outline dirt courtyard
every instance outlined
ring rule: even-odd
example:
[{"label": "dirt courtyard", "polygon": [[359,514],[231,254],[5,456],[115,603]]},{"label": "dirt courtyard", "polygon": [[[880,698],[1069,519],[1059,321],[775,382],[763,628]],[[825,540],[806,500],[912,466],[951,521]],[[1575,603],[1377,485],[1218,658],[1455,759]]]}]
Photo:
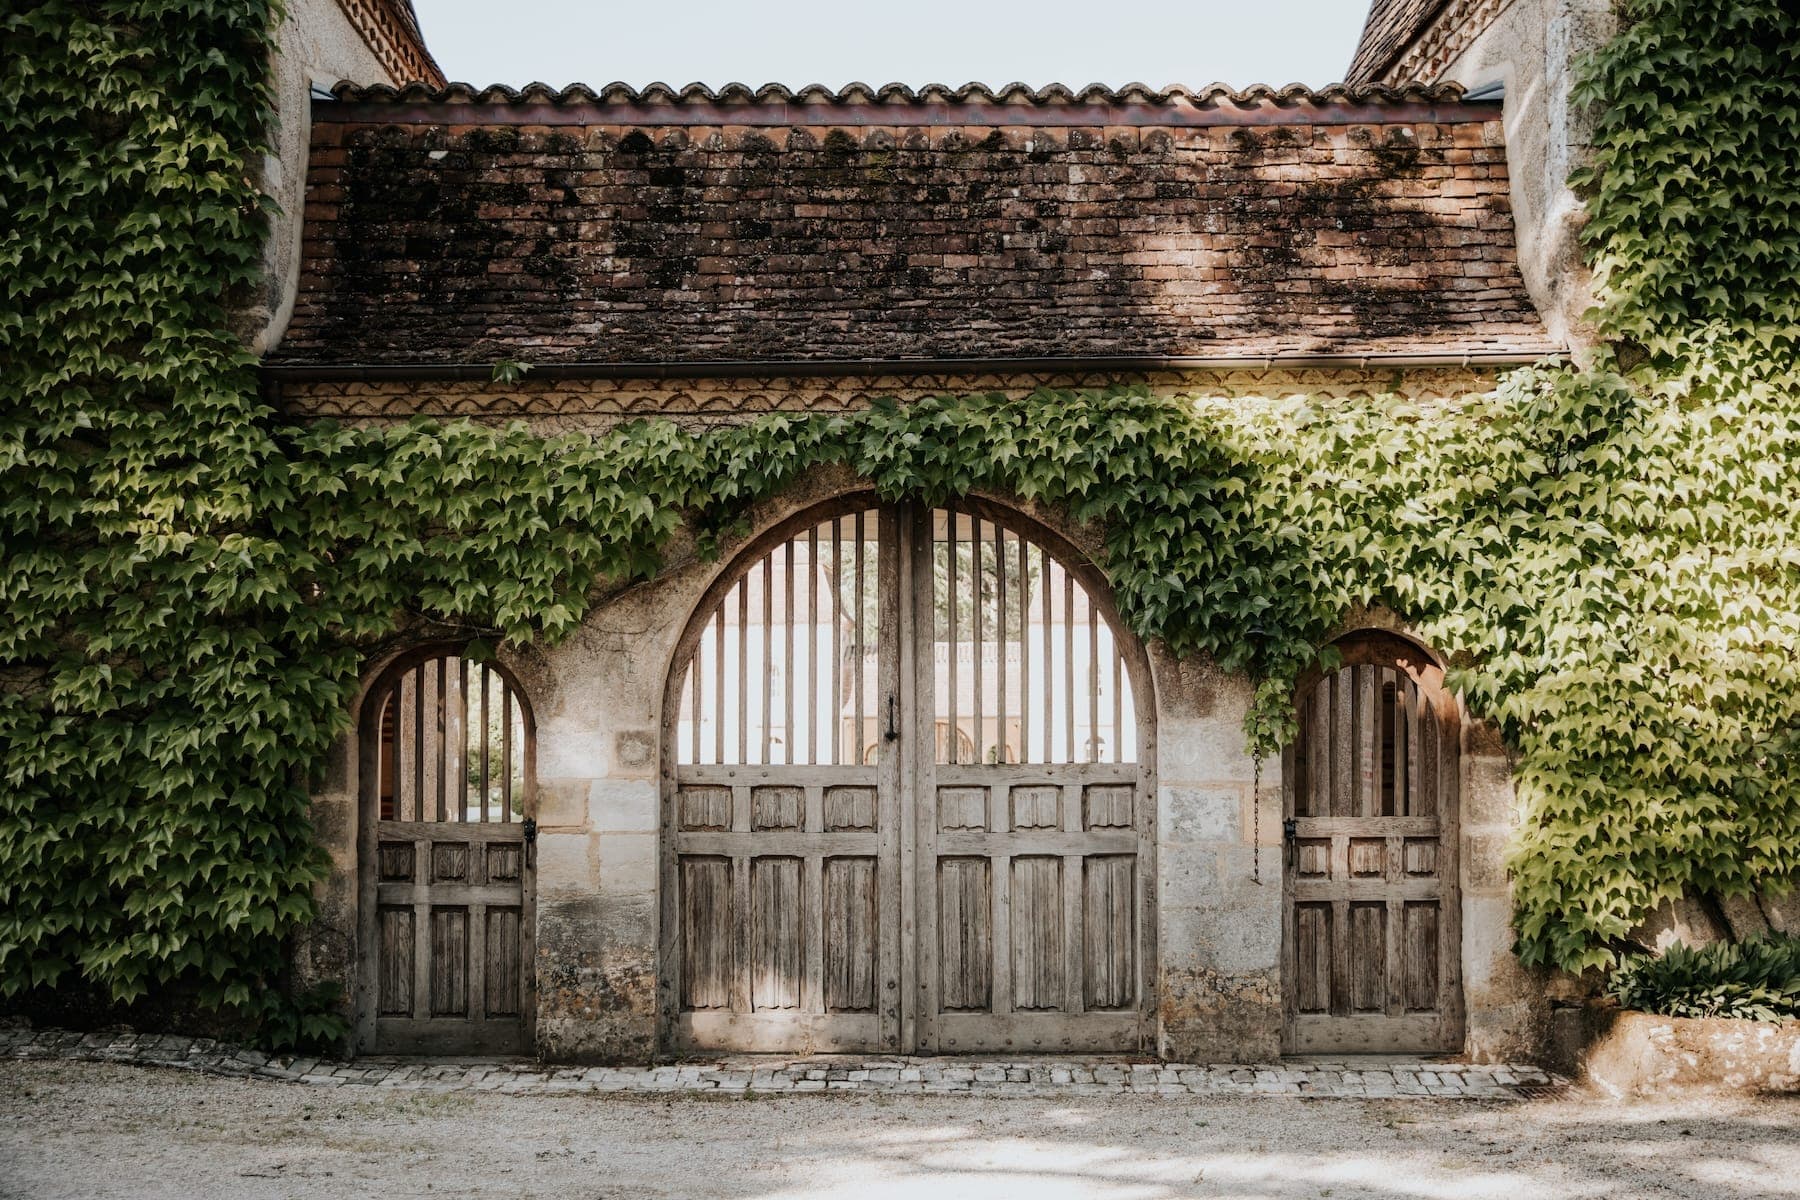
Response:
[{"label": "dirt courtyard", "polygon": [[1705,1101],[1630,1106],[1582,1098],[1512,1103],[1435,1100],[1214,1100],[1147,1096],[993,1099],[921,1096],[706,1096],[433,1094],[326,1088],[95,1063],[0,1061],[0,1196],[39,1199],[83,1198],[538,1197],[579,1200],[717,1197],[733,1200],[961,1200],[966,1197],[1149,1200],[1177,1197],[1570,1200],[1589,1197],[1731,1198],[1800,1196],[1800,1100]]}]

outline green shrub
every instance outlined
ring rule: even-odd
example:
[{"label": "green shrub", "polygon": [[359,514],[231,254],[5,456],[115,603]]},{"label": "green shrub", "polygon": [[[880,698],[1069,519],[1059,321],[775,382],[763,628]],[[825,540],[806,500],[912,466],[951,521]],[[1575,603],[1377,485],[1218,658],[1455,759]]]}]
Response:
[{"label": "green shrub", "polygon": [[1800,1019],[1800,935],[1770,934],[1738,943],[1720,943],[1695,949],[1678,941],[1660,957],[1647,956],[1633,961],[1615,973],[1607,991],[1625,1007],[1670,1017],[1735,1017],[1766,1021]]}]

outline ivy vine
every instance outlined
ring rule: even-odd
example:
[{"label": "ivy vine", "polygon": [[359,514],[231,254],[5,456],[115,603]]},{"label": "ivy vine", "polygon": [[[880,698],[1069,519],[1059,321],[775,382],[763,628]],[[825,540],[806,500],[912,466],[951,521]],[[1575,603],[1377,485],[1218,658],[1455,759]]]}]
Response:
[{"label": "ivy vine", "polygon": [[847,466],[889,496],[939,500],[981,488],[1061,507],[1104,530],[1107,569],[1123,615],[1141,633],[1261,681],[1247,736],[1266,752],[1292,734],[1291,687],[1332,630],[1360,605],[1390,606],[1453,659],[1452,681],[1510,743],[1524,824],[1512,852],[1519,951],[1526,961],[1572,968],[1608,964],[1629,929],[1665,898],[1783,888],[1800,877],[1800,290],[1791,266],[1800,256],[1800,17],[1779,1],[1629,0],[1626,29],[1590,65],[1583,93],[1598,109],[1596,164],[1583,175],[1608,350],[1591,369],[1531,368],[1462,401],[1226,401],[1124,390],[944,397],[830,418],[781,414],[700,434],[651,420],[590,437],[424,420],[391,429],[289,424],[264,405],[229,316],[258,273],[268,205],[259,193],[273,9],[264,0],[50,0],[0,15],[0,362],[0,894],[0,995],[82,981],[123,1000],[178,983],[307,1036],[330,1036],[339,1026],[281,1001],[288,938],[307,923],[324,864],[308,821],[308,787],[340,732],[364,657],[415,619],[450,620],[508,638],[551,642],[577,627],[602,589],[656,574],[669,541],[685,525],[712,546],[746,508],[821,465]]}]

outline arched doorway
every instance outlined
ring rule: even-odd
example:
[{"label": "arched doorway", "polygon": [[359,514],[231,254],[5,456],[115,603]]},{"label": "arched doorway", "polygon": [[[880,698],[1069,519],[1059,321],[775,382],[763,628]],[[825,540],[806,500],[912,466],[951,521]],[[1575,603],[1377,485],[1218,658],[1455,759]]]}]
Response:
[{"label": "arched doorway", "polygon": [[800,515],[754,542],[707,593],[678,648],[669,685],[665,731],[661,1006],[671,1049],[817,1051],[1133,1050],[1147,1044],[1153,932],[1150,914],[1152,700],[1142,650],[1120,628],[1100,578],[1065,541],[1007,509],[968,499],[954,506],[882,505],[858,495]]},{"label": "arched doorway", "polygon": [[360,944],[356,1043],[365,1052],[468,1054],[518,1053],[529,1049],[535,1004],[533,978],[535,795],[534,727],[529,706],[512,675],[499,665],[466,658],[460,646],[436,646],[406,654],[384,670],[368,693],[361,724],[361,820],[359,834]]},{"label": "arched doorway", "polygon": [[1444,689],[1442,668],[1416,644],[1391,634],[1365,631],[1339,640],[1340,667],[1304,679],[1298,693],[1299,736],[1285,756],[1284,1048],[1289,1052],[1455,1052],[1462,1048],[1464,1030],[1460,964],[1460,905],[1457,866],[1460,721],[1456,699]]}]

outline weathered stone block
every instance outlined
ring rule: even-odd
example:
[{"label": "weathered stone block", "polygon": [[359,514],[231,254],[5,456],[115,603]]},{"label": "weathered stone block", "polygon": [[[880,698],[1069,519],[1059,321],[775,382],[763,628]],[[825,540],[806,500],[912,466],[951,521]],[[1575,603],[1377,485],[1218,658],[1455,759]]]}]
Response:
[{"label": "weathered stone block", "polygon": [[596,866],[595,839],[587,833],[540,832],[537,842],[537,883],[540,896],[563,894],[592,895],[597,891],[599,883]]},{"label": "weathered stone block", "polygon": [[599,882],[601,894],[608,897],[634,896],[655,900],[658,876],[658,837],[653,833],[604,833],[597,836]]},{"label": "weathered stone block", "polygon": [[540,827],[546,829],[578,829],[588,824],[590,779],[548,778],[540,776],[537,786],[536,801],[536,818]]},{"label": "weathered stone block", "polygon": [[1509,840],[1505,834],[1476,834],[1462,836],[1464,862],[1463,867],[1465,891],[1474,892],[1502,890],[1509,886],[1505,861]]},{"label": "weathered stone block", "polygon": [[1243,789],[1238,784],[1225,784],[1209,787],[1164,787],[1160,789],[1161,827],[1166,844],[1184,842],[1230,842],[1240,839],[1242,810],[1244,803]]},{"label": "weathered stone block", "polygon": [[658,815],[660,804],[660,788],[655,780],[627,780],[603,779],[591,782],[587,797],[587,817],[589,825],[596,831],[623,833],[655,832],[658,827]]},{"label": "weathered stone block", "polygon": [[655,762],[657,743],[656,734],[651,730],[621,730],[614,737],[614,758],[618,767],[633,770],[653,768]]},{"label": "weathered stone block", "polygon": [[1465,828],[1488,826],[1509,827],[1513,824],[1515,797],[1509,761],[1501,757],[1482,756],[1466,758],[1466,785],[1462,803],[1461,818]]}]

